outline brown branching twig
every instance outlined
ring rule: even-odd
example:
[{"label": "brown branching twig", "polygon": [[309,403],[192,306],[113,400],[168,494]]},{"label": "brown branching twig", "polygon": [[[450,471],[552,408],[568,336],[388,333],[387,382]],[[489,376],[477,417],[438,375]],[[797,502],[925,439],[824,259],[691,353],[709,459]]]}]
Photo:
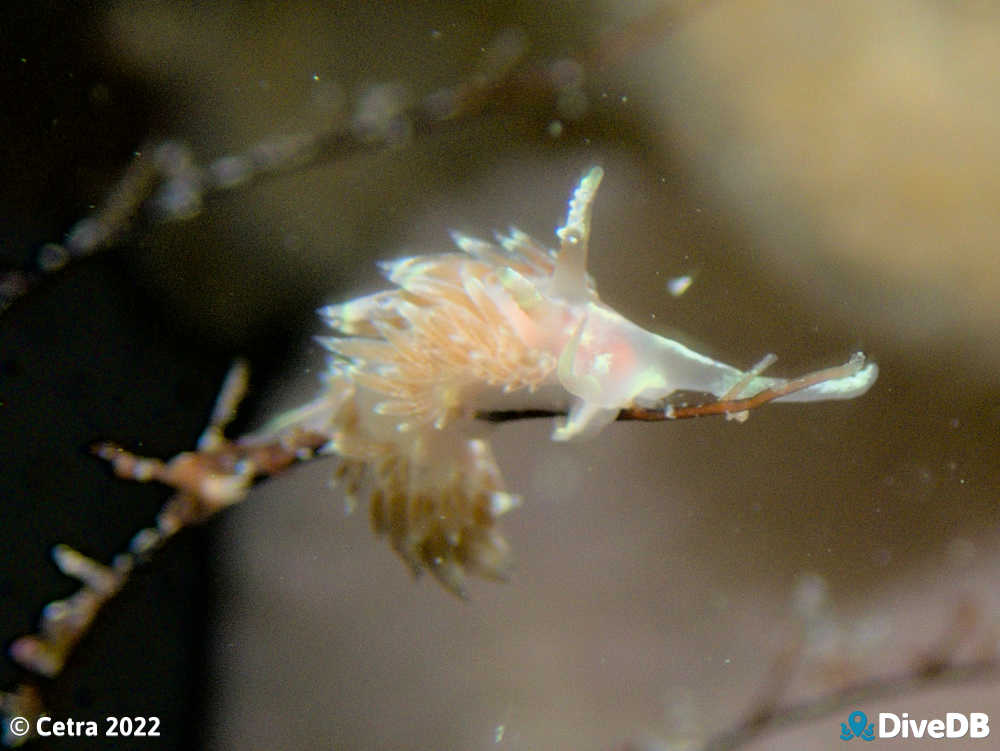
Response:
[{"label": "brown branching twig", "polygon": [[355,154],[405,146],[414,136],[425,136],[477,115],[503,102],[540,100],[556,91],[560,83],[544,69],[521,64],[526,40],[518,33],[501,34],[487,50],[478,69],[460,83],[433,93],[410,105],[394,86],[371,87],[360,99],[351,118],[330,114],[328,127],[319,131],[275,136],[256,143],[244,153],[224,156],[205,166],[198,165],[190,148],[176,141],[149,144],[136,151],[127,171],[96,212],[74,224],[62,243],[48,242],[38,251],[35,269],[0,272],[0,314],[48,276],[66,267],[70,262],[112,248],[138,220],[160,222],[186,219],[198,214],[207,198],[272,176],[350,157]]},{"label": "brown branching twig", "polygon": [[[780,386],[765,389],[749,397],[732,398],[741,393],[746,384],[774,361],[773,354],[767,357],[750,370],[744,378],[719,399],[697,404],[669,404],[658,408],[631,407],[622,410],[616,419],[620,421],[656,421],[689,419],[699,417],[724,415],[731,419],[744,420],[749,411],[775,400],[821,383],[851,376],[864,365],[864,355],[858,353],[843,365],[819,370],[785,382]],[[475,414],[477,418],[496,423],[525,419],[565,416],[565,412],[546,410],[485,411]]]},{"label": "brown branching twig", "polygon": [[[17,638],[10,647],[11,658],[29,671],[48,678],[58,675],[102,608],[121,591],[137,562],[144,560],[180,530],[203,522],[218,512],[244,500],[254,480],[275,475],[295,463],[310,459],[330,440],[328,435],[295,428],[251,435],[230,441],[223,435],[245,394],[249,377],[247,364],[237,361],[226,378],[196,450],[182,453],[168,461],[138,456],[111,442],[95,444],[92,453],[109,462],[116,476],[139,482],[158,482],[176,490],[157,516],[156,526],[143,529],[134,535],[126,551],[116,556],[110,566],[91,559],[65,545],[56,546],[52,555],[61,572],[82,582],[81,588],[66,600],[52,602],[44,609],[38,633]],[[681,406],[652,411],[636,408],[623,411],[621,419],[680,419],[714,414],[741,415],[774,399],[824,381],[851,375],[861,367],[864,357],[856,357],[844,366],[818,371],[744,399],[726,398],[741,393],[748,383],[775,359],[770,355],[744,376],[721,400],[707,405]],[[24,691],[0,696],[9,705],[23,706]],[[507,413],[503,420],[536,416],[531,413]],[[497,414],[481,414],[481,418],[497,421]]]},{"label": "brown branching twig", "polygon": [[[709,738],[695,747],[696,751],[732,751],[746,746],[763,736],[808,723],[878,699],[903,697],[933,688],[980,682],[994,682],[1000,679],[1000,656],[988,627],[983,634],[982,614],[972,601],[967,598],[959,602],[945,631],[931,648],[921,651],[909,667],[890,675],[855,680],[832,691],[801,701],[782,701],[794,677],[809,660],[806,649],[808,620],[799,623],[799,631],[775,659],[764,682],[764,688],[743,718],[732,727]],[[978,633],[984,648],[971,650],[975,656],[960,657],[959,650],[971,646]]]},{"label": "brown branching twig", "polygon": [[[63,544],[53,548],[53,560],[63,573],[81,582],[80,590],[64,600],[50,602],[43,610],[38,633],[17,638],[8,649],[13,660],[30,672],[48,679],[59,675],[80,640],[87,634],[100,610],[122,590],[136,564],[145,560],[180,530],[203,522],[220,511],[243,500],[255,479],[275,475],[294,463],[311,458],[328,438],[305,431],[292,430],[270,440],[251,436],[233,441],[222,435],[246,390],[248,375],[246,364],[238,361],[227,376],[208,425],[198,443],[198,451],[182,453],[168,462],[136,456],[109,442],[93,446],[93,453],[109,462],[117,476],[141,482],[157,481],[176,490],[157,516],[156,526],[141,530],[132,537],[127,551],[116,555],[109,566],[94,560]],[[36,687],[24,683],[11,693],[0,692],[0,713],[31,718],[31,728],[43,707]],[[19,745],[30,738],[6,735],[3,742],[10,746]]]},{"label": "brown branching twig", "polygon": [[[196,451],[182,453],[167,462],[137,456],[110,442],[96,445],[93,452],[110,463],[116,475],[138,482],[157,481],[178,491],[164,504],[155,527],[143,529],[133,537],[127,551],[116,556],[110,566],[103,565],[62,544],[52,554],[59,569],[82,583],[81,588],[67,600],[52,602],[44,609],[38,633],[16,639],[10,649],[11,656],[25,669],[45,677],[57,676],[103,606],[119,593],[136,565],[185,527],[199,524],[220,511],[243,500],[255,480],[275,475],[293,464],[310,459],[328,442],[328,435],[295,429],[228,440],[223,434],[244,395],[248,378],[246,365],[238,362],[228,375]],[[1000,678],[1000,660],[995,656],[959,663],[954,656],[974,627],[975,614],[960,608],[952,626],[937,646],[910,669],[894,676],[863,681],[808,701],[781,705],[780,699],[803,653],[801,638],[778,657],[755,707],[738,725],[706,741],[700,751],[727,751],[744,746],[760,736],[827,716],[841,709],[876,698],[911,693],[927,687]],[[747,398],[720,400],[706,404],[655,410],[624,410],[620,419],[657,420],[740,414],[783,396],[829,379],[842,378],[860,365],[854,358],[846,365],[815,372]],[[37,689],[28,683],[7,694],[0,693],[0,711],[7,715],[31,716],[43,710]],[[771,363],[767,357],[728,393],[740,393],[747,381]],[[542,413],[481,414],[487,420],[533,417]],[[7,737],[7,745],[17,745],[28,738]]]},{"label": "brown branching twig", "polygon": [[729,751],[744,747],[762,736],[807,723],[876,699],[909,695],[923,690],[951,685],[997,681],[1000,677],[1000,658],[992,658],[963,662],[948,662],[929,672],[922,665],[895,675],[857,683],[814,699],[783,705],[768,712],[754,711],[743,721],[696,747],[697,751]]},{"label": "brown branching twig", "polygon": [[198,164],[190,147],[175,141],[147,145],[136,151],[125,173],[95,213],[77,222],[67,233],[62,243],[48,242],[39,249],[35,268],[0,273],[0,314],[48,276],[65,268],[70,262],[111,248],[131,229],[137,220],[158,222],[188,219],[198,213],[208,198],[271,176],[349,157],[354,154],[401,147],[416,135],[425,135],[480,114],[490,106],[505,101],[535,101],[554,91],[553,77],[532,66],[519,66],[525,46],[523,37],[516,33],[501,34],[487,50],[480,67],[460,83],[429,95],[416,104],[409,104],[390,86],[375,86],[362,96],[351,118],[330,114],[328,127],[319,131],[275,136],[259,142],[243,153],[220,157],[205,167]]},{"label": "brown branching twig", "polygon": [[[196,450],[182,453],[168,461],[138,456],[111,442],[95,444],[92,453],[109,462],[116,476],[139,482],[158,482],[176,490],[157,516],[156,526],[143,529],[134,535],[126,551],[116,556],[110,566],[91,559],[65,545],[56,546],[52,555],[61,572],[82,582],[81,588],[66,600],[51,602],[43,611],[38,633],[17,638],[10,647],[11,658],[29,671],[48,678],[58,675],[102,608],[117,595],[128,580],[133,568],[183,528],[204,522],[218,512],[244,500],[254,480],[275,475],[295,463],[312,458],[330,439],[329,435],[291,427],[230,440],[224,434],[246,392],[249,377],[247,364],[237,361],[226,378]],[[623,411],[621,419],[677,419],[716,414],[740,415],[769,401],[824,381],[852,375],[863,365],[863,357],[857,356],[843,366],[822,370],[784,383],[748,398],[732,399],[775,359],[770,355],[749,371],[717,402],[689,407],[670,405],[656,412],[637,408]],[[12,694],[0,694],[0,703],[24,709],[25,696],[32,696],[25,687]],[[537,416],[531,413],[508,413],[503,419]],[[480,416],[496,422],[495,413]]]},{"label": "brown branching twig", "polygon": [[582,90],[586,75],[619,63],[668,34],[674,26],[693,15],[695,6],[687,3],[683,8],[665,5],[607,34],[576,60],[560,60],[548,65],[525,61],[526,37],[518,30],[503,31],[486,47],[477,68],[453,86],[442,88],[411,104],[391,85],[374,86],[360,97],[352,114],[330,113],[327,126],[317,131],[277,135],[256,143],[243,153],[221,156],[206,166],[198,165],[189,146],[175,141],[143,145],[135,154],[121,179],[105,198],[99,210],[72,226],[61,243],[47,242],[37,252],[34,267],[0,272],[0,314],[42,282],[74,261],[114,247],[137,223],[183,220],[196,215],[211,196],[247,186],[265,178],[347,158],[355,154],[400,148],[417,138],[448,130],[470,119],[511,106],[548,105],[556,112],[558,99]]}]

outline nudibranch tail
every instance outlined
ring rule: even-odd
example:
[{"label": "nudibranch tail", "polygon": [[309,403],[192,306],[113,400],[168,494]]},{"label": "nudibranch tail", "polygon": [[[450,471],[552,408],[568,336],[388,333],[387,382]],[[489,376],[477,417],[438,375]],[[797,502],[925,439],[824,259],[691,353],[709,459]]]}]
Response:
[{"label": "nudibranch tail", "polygon": [[879,371],[877,364],[866,361],[864,354],[859,352],[854,354],[849,362],[839,369],[831,369],[829,377],[803,389],[777,398],[776,401],[795,402],[804,402],[834,400],[847,400],[861,397],[870,389],[877,379]]}]

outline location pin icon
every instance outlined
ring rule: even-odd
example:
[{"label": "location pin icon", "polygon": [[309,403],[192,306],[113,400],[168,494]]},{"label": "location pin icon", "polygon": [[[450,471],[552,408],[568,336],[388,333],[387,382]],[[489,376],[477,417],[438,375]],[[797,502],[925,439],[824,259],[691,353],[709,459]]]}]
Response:
[{"label": "location pin icon", "polygon": [[854,711],[849,716],[848,723],[855,736],[860,738],[864,732],[867,726],[867,718],[864,712],[858,711]]}]

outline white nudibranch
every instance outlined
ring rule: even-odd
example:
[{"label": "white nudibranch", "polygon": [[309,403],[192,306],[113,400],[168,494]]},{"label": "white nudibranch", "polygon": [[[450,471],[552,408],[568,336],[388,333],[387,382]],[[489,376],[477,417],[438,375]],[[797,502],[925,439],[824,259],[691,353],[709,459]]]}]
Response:
[{"label": "white nudibranch", "polygon": [[494,522],[520,500],[507,492],[477,414],[537,410],[568,414],[554,429],[553,440],[566,441],[594,435],[628,409],[658,410],[661,417],[678,415],[668,397],[676,391],[704,392],[733,405],[715,411],[745,417],[746,409],[768,400],[803,401],[853,398],[864,394],[877,378],[877,367],[857,354],[846,366],[792,381],[759,375],[773,358],[748,371],[721,363],[632,323],[600,301],[587,266],[592,207],[604,170],[595,166],[585,173],[571,199],[565,224],[557,230],[559,251],[548,249],[515,228],[490,243],[455,232],[451,236],[460,251],[408,258],[381,265],[393,289],[321,309],[320,316],[340,335],[319,339],[332,354],[319,399],[277,420],[271,430],[301,428],[330,436],[325,450],[342,458],[338,472],[352,495],[362,490],[369,496],[372,523],[416,573],[428,568],[448,588],[461,594],[466,573],[503,578],[511,565],[508,545]]}]

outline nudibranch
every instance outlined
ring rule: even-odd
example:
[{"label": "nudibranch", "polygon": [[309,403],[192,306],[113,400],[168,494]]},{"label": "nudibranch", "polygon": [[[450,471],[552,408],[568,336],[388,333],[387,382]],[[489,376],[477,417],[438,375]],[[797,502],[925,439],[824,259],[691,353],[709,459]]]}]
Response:
[{"label": "nudibranch", "polygon": [[[495,521],[520,501],[506,490],[478,414],[540,409],[569,415],[555,425],[553,440],[568,441],[595,435],[630,407],[670,411],[669,396],[677,391],[696,391],[732,401],[787,387],[789,381],[759,375],[769,360],[749,372],[721,363],[634,324],[602,302],[586,269],[592,209],[604,170],[594,166],[584,175],[573,193],[564,225],[557,230],[558,250],[549,250],[516,228],[490,242],[452,232],[458,251],[409,258],[381,264],[393,289],[320,309],[320,315],[339,335],[319,339],[332,354],[319,398],[275,421],[270,430],[303,429],[330,436],[325,450],[342,458],[338,471],[350,496],[362,490],[368,495],[372,523],[416,573],[428,569],[449,589],[462,594],[466,573],[503,579],[510,567],[510,550]],[[836,374],[778,397],[774,400],[801,401],[854,398],[865,393],[877,377],[877,366],[858,354]]]}]

